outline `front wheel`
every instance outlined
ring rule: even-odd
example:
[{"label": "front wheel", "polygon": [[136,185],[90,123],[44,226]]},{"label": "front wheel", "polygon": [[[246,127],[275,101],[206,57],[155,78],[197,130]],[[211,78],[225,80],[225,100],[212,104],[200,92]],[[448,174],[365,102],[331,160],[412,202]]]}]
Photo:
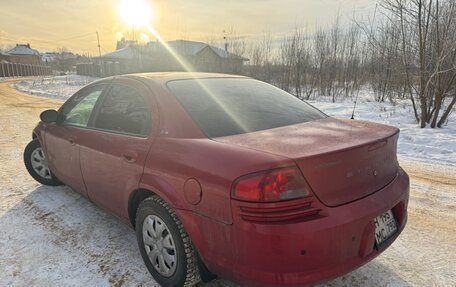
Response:
[{"label": "front wheel", "polygon": [[55,186],[63,184],[53,175],[48,166],[48,163],[40,143],[38,139],[34,139],[25,147],[24,154],[24,163],[28,172],[35,180],[44,185]]},{"label": "front wheel", "polygon": [[192,286],[200,281],[197,258],[192,242],[172,208],[162,199],[156,195],[144,200],[140,205],[137,212],[136,221],[136,232],[139,248],[143,259],[147,268],[156,281],[162,286]]}]

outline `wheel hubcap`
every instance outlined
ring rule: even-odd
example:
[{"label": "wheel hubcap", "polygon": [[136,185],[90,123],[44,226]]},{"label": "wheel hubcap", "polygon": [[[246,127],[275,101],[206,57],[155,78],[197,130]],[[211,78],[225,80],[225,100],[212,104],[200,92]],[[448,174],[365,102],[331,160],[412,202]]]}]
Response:
[{"label": "wheel hubcap", "polygon": [[173,236],[172,236],[168,227],[157,215],[148,215],[144,221],[142,230],[144,246],[150,260],[153,266],[158,273],[166,277],[170,277],[175,273],[177,265],[177,258],[176,249]]},{"label": "wheel hubcap", "polygon": [[43,178],[48,179],[52,179],[51,173],[48,167],[48,164],[41,147],[38,147],[32,152],[31,157],[31,164],[33,169],[37,174]]}]

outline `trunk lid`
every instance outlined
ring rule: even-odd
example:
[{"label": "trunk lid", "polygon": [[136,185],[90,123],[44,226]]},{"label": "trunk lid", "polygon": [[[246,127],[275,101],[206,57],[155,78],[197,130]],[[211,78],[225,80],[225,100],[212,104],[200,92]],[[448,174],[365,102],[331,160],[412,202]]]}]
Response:
[{"label": "trunk lid", "polygon": [[396,176],[398,167],[396,153],[399,130],[394,127],[373,123],[328,117],[324,119],[267,130],[213,139],[220,142],[237,145],[269,153],[287,157],[295,161],[303,173],[308,183],[317,197],[327,206],[338,206],[367,196],[379,190],[389,184]]}]

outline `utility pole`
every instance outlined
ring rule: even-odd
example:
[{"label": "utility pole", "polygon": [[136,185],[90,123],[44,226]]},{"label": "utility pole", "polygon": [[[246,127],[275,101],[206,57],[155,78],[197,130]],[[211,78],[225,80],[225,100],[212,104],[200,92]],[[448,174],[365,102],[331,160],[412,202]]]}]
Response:
[{"label": "utility pole", "polygon": [[100,75],[103,75],[104,73],[102,66],[103,67],[101,56],[101,47],[99,39],[99,35],[98,31],[96,31],[97,39],[99,54],[100,68],[98,68]]},{"label": "utility pole", "polygon": [[96,32],[98,45],[99,55],[100,61],[101,59],[101,48],[99,38],[99,34],[100,33]]},{"label": "utility pole", "polygon": [[223,30],[224,38],[223,36],[224,43],[225,51],[228,52],[228,42],[227,37],[226,30]]}]

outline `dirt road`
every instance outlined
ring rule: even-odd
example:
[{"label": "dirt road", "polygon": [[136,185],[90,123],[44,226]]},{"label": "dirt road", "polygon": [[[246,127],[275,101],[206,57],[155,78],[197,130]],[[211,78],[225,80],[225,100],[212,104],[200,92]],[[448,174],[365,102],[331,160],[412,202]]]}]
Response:
[{"label": "dirt road", "polygon": [[[0,156],[1,160],[0,177],[0,286],[157,286],[145,268],[138,252],[134,232],[114,217],[102,211],[67,187],[45,187],[38,184],[29,177],[22,163],[22,149],[31,138],[31,132],[37,121],[41,111],[48,108],[57,108],[61,103],[51,100],[24,95],[9,87],[12,81],[0,82]],[[448,166],[418,162],[413,160],[401,160],[401,164],[411,177],[411,194],[408,226],[393,246],[376,259],[355,271],[321,286],[456,286],[456,169]],[[219,280],[205,286],[232,286],[230,282]]]}]

